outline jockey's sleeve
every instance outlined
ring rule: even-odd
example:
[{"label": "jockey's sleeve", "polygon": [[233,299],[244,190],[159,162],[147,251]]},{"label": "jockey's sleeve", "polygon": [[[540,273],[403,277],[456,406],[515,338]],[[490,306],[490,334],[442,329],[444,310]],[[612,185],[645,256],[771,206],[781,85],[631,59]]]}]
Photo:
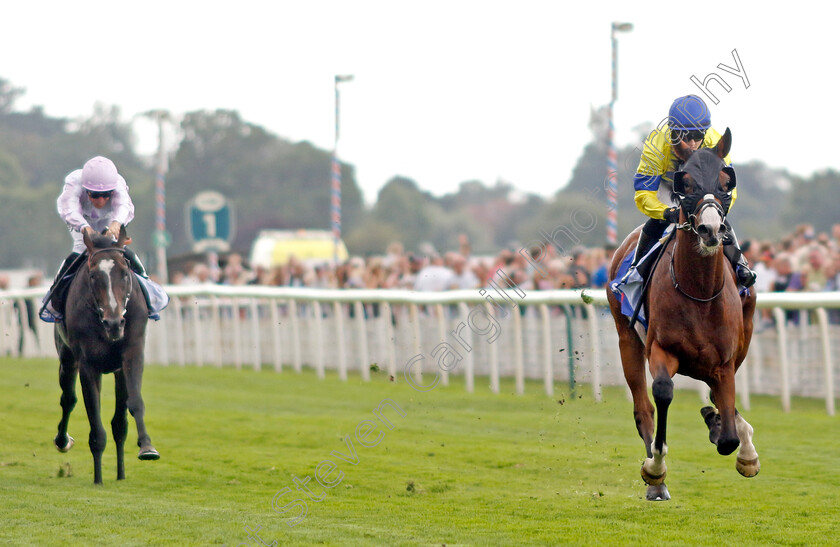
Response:
[{"label": "jockey's sleeve", "polygon": [[89,224],[84,217],[80,203],[84,190],[81,184],[81,168],[69,174],[65,179],[63,190],[57,200],[57,208],[59,215],[66,224],[73,230],[80,231]]},{"label": "jockey's sleeve", "polygon": [[657,194],[663,176],[669,169],[672,155],[670,145],[666,138],[669,131],[667,126],[652,131],[645,140],[638,167],[634,176],[635,202],[639,211],[651,218],[658,219],[664,219],[663,214],[667,207],[658,199]]},{"label": "jockey's sleeve", "polygon": [[638,209],[648,217],[660,220],[664,218],[664,211],[668,208],[658,199],[656,191],[646,190],[637,190],[635,193],[634,199]]},{"label": "jockey's sleeve", "polygon": [[123,177],[119,176],[116,188],[111,198],[111,205],[113,213],[112,220],[117,221],[123,225],[127,225],[134,217],[134,212],[135,208],[128,192],[128,187]]}]

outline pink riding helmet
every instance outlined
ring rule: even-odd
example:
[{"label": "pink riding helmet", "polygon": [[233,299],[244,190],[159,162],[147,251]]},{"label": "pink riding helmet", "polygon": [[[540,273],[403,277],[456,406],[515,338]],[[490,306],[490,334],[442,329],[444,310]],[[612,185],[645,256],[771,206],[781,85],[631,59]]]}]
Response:
[{"label": "pink riding helmet", "polygon": [[82,186],[87,190],[97,192],[111,191],[116,188],[119,175],[115,164],[110,160],[101,156],[97,156],[87,161],[84,165],[82,171]]}]

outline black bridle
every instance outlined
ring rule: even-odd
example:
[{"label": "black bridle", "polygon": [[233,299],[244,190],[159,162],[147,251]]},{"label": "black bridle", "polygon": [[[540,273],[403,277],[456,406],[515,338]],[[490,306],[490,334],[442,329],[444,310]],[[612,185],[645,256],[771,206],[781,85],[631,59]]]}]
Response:
[{"label": "black bridle", "polygon": [[[696,222],[698,218],[706,208],[713,207],[720,215],[721,221],[725,226],[726,214],[722,206],[715,198],[712,194],[706,194],[703,198],[697,205],[692,213],[688,214],[688,220],[682,224],[678,223],[675,227],[680,230],[692,232],[699,237],[696,227]],[[725,286],[725,277],[721,286],[714,295],[709,298],[700,298],[690,295],[681,288],[677,280],[674,265],[674,258],[679,241],[675,241],[670,260],[670,275],[675,289],[683,295],[692,300],[698,302],[710,302],[719,297]],[[684,196],[680,196],[681,207]]]},{"label": "black bridle", "polygon": [[687,218],[686,222],[676,224],[676,229],[693,232],[694,234],[699,236],[696,227],[697,219],[706,208],[711,207],[715,208],[719,214],[723,223],[726,219],[726,214],[722,205],[716,199],[713,194],[706,194],[698,203],[692,213],[688,213],[683,206],[683,201],[686,197],[681,194],[677,194],[680,200],[680,206],[686,214]]}]

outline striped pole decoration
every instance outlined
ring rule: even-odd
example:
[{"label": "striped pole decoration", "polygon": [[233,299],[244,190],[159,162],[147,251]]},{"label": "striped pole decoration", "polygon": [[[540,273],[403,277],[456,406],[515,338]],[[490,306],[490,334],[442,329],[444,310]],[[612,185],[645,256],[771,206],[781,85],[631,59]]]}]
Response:
[{"label": "striped pole decoration", "polygon": [[342,225],[341,216],[341,179],[340,164],[336,149],[334,149],[332,159],[332,172],[331,179],[332,183],[331,200],[331,223],[334,240],[334,263],[337,267],[339,260],[339,245],[341,238]]},{"label": "striped pole decoration", "polygon": [[168,163],[164,143],[164,130],[163,125],[169,118],[165,111],[156,111],[155,115],[158,123],[158,152],[156,176],[155,203],[156,201],[155,224],[158,239],[157,244],[157,271],[161,283],[168,283],[167,253],[166,248],[167,244],[165,194],[165,175],[168,170]]},{"label": "striped pole decoration", "polygon": [[607,210],[606,235],[607,243],[613,245],[617,243],[617,157],[617,152],[614,140],[614,130],[613,111],[615,102],[617,98],[617,40],[615,35],[616,25],[612,23],[611,42],[612,57],[611,66],[611,99],[608,109],[608,121],[607,138],[608,142],[607,153],[607,199],[608,203]]},{"label": "striped pole decoration", "polygon": [[617,245],[617,213],[618,207],[617,196],[618,192],[617,159],[617,150],[614,140],[614,106],[617,99],[617,43],[616,32],[631,32],[634,24],[625,22],[624,23],[612,22],[611,27],[611,98],[608,109],[608,123],[607,138],[608,142],[607,153],[607,198],[608,204],[606,230],[607,244]]},{"label": "striped pole decoration", "polygon": [[607,243],[613,245],[617,243],[617,210],[618,206],[617,199],[617,151],[614,138],[613,103],[610,103],[608,110],[608,125],[607,136],[608,140],[607,161],[607,199],[608,203],[606,229],[606,235]]},{"label": "striped pole decoration", "polygon": [[342,227],[341,208],[341,169],[338,154],[338,143],[340,131],[339,126],[340,116],[339,83],[344,82],[352,81],[353,75],[335,75],[334,81],[335,97],[335,118],[334,145],[332,158],[331,179],[331,223],[334,240],[334,264],[337,268],[339,261],[339,249],[341,238]]}]

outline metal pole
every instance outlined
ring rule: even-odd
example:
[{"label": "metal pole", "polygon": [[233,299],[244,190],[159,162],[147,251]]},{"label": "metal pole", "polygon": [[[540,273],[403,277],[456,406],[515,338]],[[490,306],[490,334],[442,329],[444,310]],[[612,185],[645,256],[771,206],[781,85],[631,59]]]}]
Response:
[{"label": "metal pole", "polygon": [[614,122],[613,117],[614,105],[617,99],[617,43],[616,32],[630,31],[634,27],[629,23],[613,23],[611,25],[611,51],[612,55],[611,68],[611,98],[608,108],[608,121],[607,138],[608,142],[607,153],[607,198],[608,204],[606,230],[607,243],[611,245],[617,244],[617,194],[618,190],[617,179],[617,150],[614,140]]},{"label": "metal pole", "polygon": [[165,205],[165,175],[167,172],[167,157],[164,149],[163,122],[162,118],[159,118],[159,140],[158,163],[156,181],[156,228],[161,239],[158,243],[157,250],[157,263],[158,275],[161,283],[168,283],[168,273],[165,234],[166,234]]},{"label": "metal pole", "polygon": [[607,194],[608,204],[606,230],[607,243],[613,245],[617,244],[617,178],[616,174],[617,168],[617,152],[614,140],[614,129],[613,112],[614,104],[617,98],[617,40],[615,36],[615,24],[613,22],[611,32],[612,67],[611,86],[611,98],[608,108],[608,121],[607,138],[608,142],[607,153],[607,179],[608,183]]},{"label": "metal pole", "polygon": [[166,230],[165,207],[165,176],[168,170],[168,162],[165,150],[164,131],[164,122],[170,119],[168,112],[164,110],[153,110],[145,113],[145,115],[157,121],[159,137],[158,154],[156,168],[156,189],[155,194],[156,208],[154,244],[156,248],[157,268],[157,274],[161,283],[168,283],[166,248],[169,243]]},{"label": "metal pole", "polygon": [[337,268],[339,261],[339,248],[341,237],[342,224],[341,213],[341,170],[338,155],[339,126],[340,114],[339,83],[347,81],[352,81],[353,75],[335,75],[334,80],[335,102],[335,120],[334,143],[331,172],[331,223],[334,240],[334,264]]}]

